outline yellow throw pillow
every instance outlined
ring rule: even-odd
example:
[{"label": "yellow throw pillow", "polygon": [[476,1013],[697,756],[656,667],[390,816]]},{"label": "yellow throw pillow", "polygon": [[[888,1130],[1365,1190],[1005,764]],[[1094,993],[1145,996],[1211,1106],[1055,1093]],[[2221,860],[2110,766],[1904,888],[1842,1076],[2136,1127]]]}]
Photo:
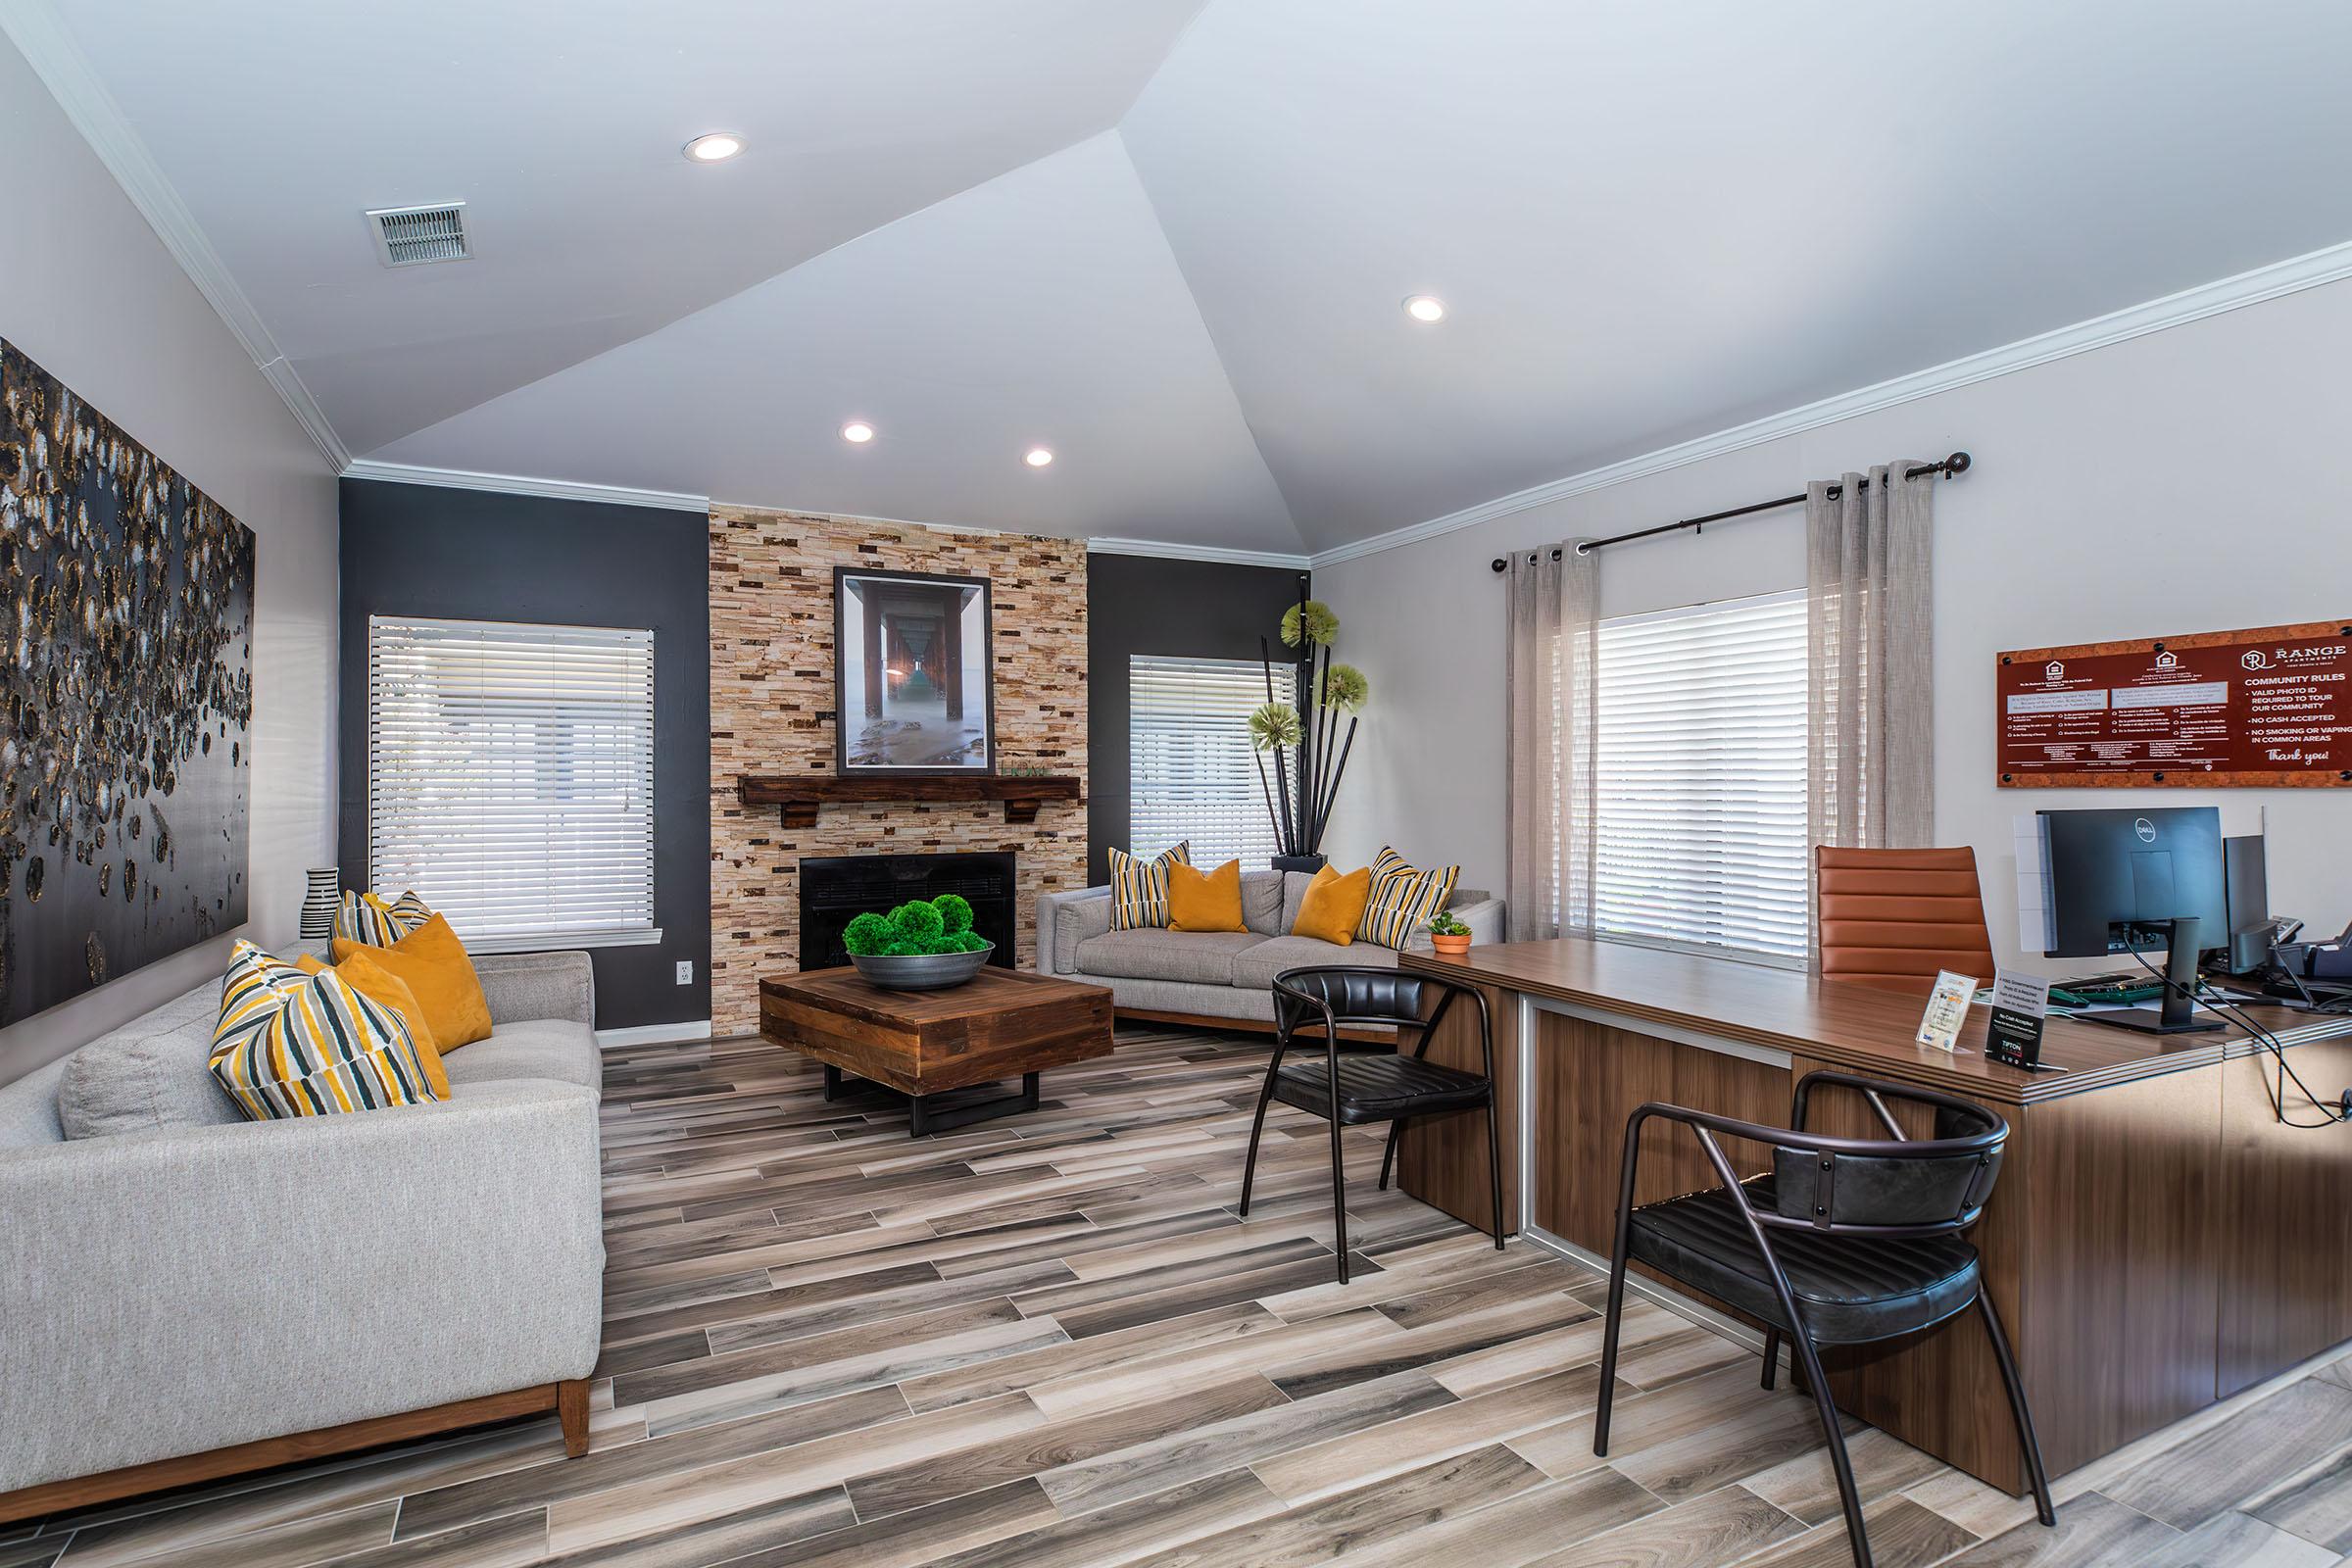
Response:
[{"label": "yellow throw pillow", "polygon": [[438,1101],[405,1021],[391,1009],[360,994],[330,969],[311,975],[240,939],[233,948],[207,1066],[249,1117],[259,1120],[322,1115]]},{"label": "yellow throw pillow", "polygon": [[1185,862],[1173,862],[1167,870],[1171,929],[1201,933],[1232,933],[1246,931],[1242,902],[1240,862],[1237,858],[1205,873]]},{"label": "yellow throw pillow", "polygon": [[1363,914],[1371,884],[1371,870],[1368,866],[1342,875],[1327,864],[1316,872],[1302,899],[1300,907],[1292,927],[1292,934],[1313,937],[1342,946],[1350,945]]},{"label": "yellow throw pillow", "polygon": [[1108,851],[1112,899],[1112,930],[1119,931],[1150,927],[1166,927],[1170,920],[1168,882],[1168,868],[1176,863],[1190,864],[1189,841],[1178,844],[1150,861],[1112,847]]},{"label": "yellow throw pillow", "polygon": [[[367,956],[410,987],[441,1054],[490,1036],[493,1027],[486,1000],[468,955],[443,915],[435,914],[388,948],[366,948]],[[362,945],[337,937],[331,945],[331,956],[338,966],[363,949]]]},{"label": "yellow throw pillow", "polygon": [[1430,918],[1447,906],[1459,874],[1458,864],[1426,871],[1416,869],[1393,849],[1385,846],[1370,867],[1371,885],[1368,901],[1355,934],[1359,938],[1386,947],[1402,950],[1414,933],[1425,928]]},{"label": "yellow throw pillow", "polygon": [[416,1049],[422,1069],[437,1098],[448,1099],[452,1090],[436,1043],[419,1004],[406,983],[373,961],[364,949],[353,953],[331,970],[315,956],[305,954],[294,961],[305,974],[334,973],[354,990],[399,1015]]},{"label": "yellow throw pillow", "polygon": [[388,947],[423,923],[433,913],[414,891],[405,892],[397,901],[388,903],[377,893],[344,891],[333,921],[332,937],[368,946]]}]

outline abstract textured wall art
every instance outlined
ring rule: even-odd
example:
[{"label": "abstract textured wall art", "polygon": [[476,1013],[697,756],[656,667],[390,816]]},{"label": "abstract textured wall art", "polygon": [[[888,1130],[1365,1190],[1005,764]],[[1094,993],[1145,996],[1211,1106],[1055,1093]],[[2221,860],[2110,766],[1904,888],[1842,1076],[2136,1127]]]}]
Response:
[{"label": "abstract textured wall art", "polygon": [[0,737],[0,1023],[11,1023],[246,921],[255,543],[251,531],[13,346],[0,341],[0,613],[7,615],[0,683],[7,723]]}]

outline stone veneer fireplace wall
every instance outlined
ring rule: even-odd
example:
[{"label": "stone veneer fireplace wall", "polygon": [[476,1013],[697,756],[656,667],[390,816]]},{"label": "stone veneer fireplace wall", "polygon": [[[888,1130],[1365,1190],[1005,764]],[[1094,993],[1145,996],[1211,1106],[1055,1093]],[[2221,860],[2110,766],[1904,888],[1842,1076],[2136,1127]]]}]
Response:
[{"label": "stone veneer fireplace wall", "polygon": [[1017,966],[1034,965],[1034,902],[1039,893],[1086,886],[1086,811],[1079,802],[1048,802],[1030,824],[1007,824],[1000,803],[824,805],[813,829],[786,830],[774,808],[744,808],[735,797],[742,774],[832,773],[835,721],[832,577],[834,565],[988,577],[992,583],[999,768],[1033,767],[1084,777],[1087,767],[1087,560],[1083,542],[1010,535],[956,533],[917,526],[716,507],[710,514],[711,1005],[713,1031],[721,1035],[757,1029],[759,977],[798,969],[800,953],[798,863],[802,857],[928,855],[971,851],[1016,854],[1015,929]]}]

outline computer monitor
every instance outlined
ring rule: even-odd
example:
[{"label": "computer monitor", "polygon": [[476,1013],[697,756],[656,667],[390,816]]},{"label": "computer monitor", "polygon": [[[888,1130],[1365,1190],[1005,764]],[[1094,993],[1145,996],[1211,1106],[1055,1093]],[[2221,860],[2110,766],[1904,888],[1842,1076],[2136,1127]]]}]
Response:
[{"label": "computer monitor", "polygon": [[2220,1026],[2194,1019],[2188,995],[2194,990],[2197,955],[2204,947],[2227,948],[2230,936],[2220,813],[2214,807],[2052,810],[2038,813],[2050,898],[2048,956],[2079,957],[2168,950],[2167,991],[2161,1010],[2139,1009],[2084,1015],[2110,1025],[2166,1033]]}]

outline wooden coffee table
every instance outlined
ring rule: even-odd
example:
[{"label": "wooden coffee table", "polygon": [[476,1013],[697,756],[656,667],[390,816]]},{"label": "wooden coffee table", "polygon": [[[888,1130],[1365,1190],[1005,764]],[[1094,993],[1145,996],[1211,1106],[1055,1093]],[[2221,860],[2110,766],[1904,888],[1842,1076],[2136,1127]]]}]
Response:
[{"label": "wooden coffee table", "polygon": [[[761,1034],[823,1064],[825,1099],[839,1098],[845,1076],[861,1079],[909,1098],[911,1137],[1037,1108],[1041,1071],[1108,1054],[1112,1049],[1112,993],[1107,989],[992,965],[962,985],[938,991],[899,992],[872,986],[851,966],[767,978],[760,983]],[[940,1106],[930,1103],[939,1094],[1016,1077],[1023,1081],[1018,1095]]]}]

